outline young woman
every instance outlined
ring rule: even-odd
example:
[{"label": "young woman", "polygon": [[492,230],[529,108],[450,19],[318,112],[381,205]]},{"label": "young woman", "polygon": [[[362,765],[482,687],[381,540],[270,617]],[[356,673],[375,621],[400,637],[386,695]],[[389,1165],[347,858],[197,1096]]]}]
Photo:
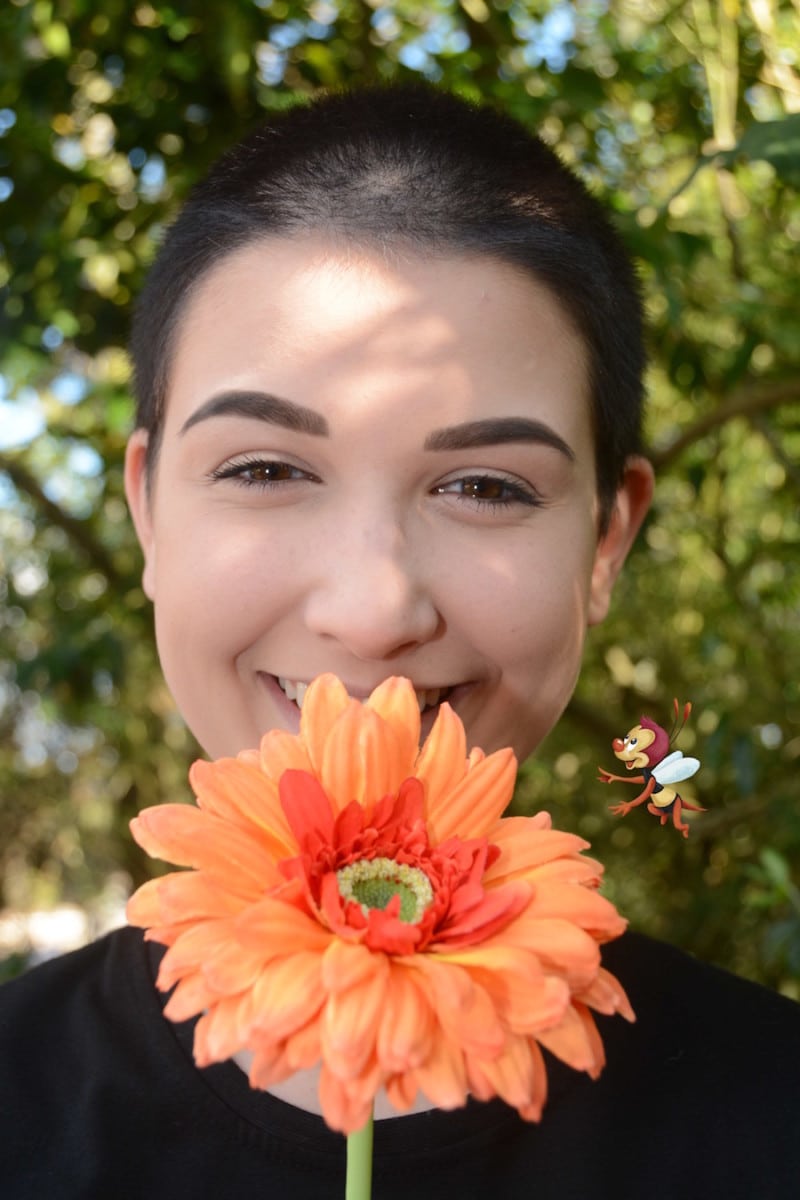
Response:
[{"label": "young woman", "polygon": [[[632,267],[601,209],[545,146],[511,121],[427,89],[403,88],[328,97],[274,120],[224,157],[195,192],[167,236],[140,302],[132,338],[139,411],[127,458],[127,492],[145,558],[144,587],[154,603],[159,654],[178,707],[209,756],[236,755],[274,727],[297,730],[304,688],[318,673],[334,672],[360,697],[390,675],[407,675],[416,689],[426,732],[445,698],[463,720],[470,744],[529,755],[558,719],[574,687],[587,628],[604,617],[615,580],[649,503],[653,477],[639,446],[643,354],[640,305]],[[640,1197],[788,1196],[800,1167],[796,1144],[800,1023],[796,1006],[630,933],[608,948],[608,961],[629,992],[639,1023],[604,1022],[608,1066],[597,1084],[552,1062],[550,1098],[540,1125],[525,1124],[499,1102],[380,1120],[376,1136],[376,1196]],[[191,1060],[191,1027],[166,1023],[153,981],[160,951],[129,929],[15,982],[0,999],[6,1151],[0,1153],[4,1195],[62,1197],[342,1196],[344,1143],[317,1116],[314,1079],[301,1072],[272,1094],[254,1093],[236,1062],[197,1071]]]}]

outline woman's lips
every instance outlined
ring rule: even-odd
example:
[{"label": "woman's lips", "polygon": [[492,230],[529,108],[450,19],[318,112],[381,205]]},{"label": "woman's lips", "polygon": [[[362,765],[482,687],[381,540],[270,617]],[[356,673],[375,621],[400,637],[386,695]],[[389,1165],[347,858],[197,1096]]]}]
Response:
[{"label": "woman's lips", "polygon": [[288,697],[280,686],[276,677],[266,672],[258,671],[257,676],[260,682],[264,687],[273,705],[281,715],[280,722],[274,721],[275,726],[279,724],[288,731],[295,734],[299,732],[300,724],[300,710],[296,702]]}]

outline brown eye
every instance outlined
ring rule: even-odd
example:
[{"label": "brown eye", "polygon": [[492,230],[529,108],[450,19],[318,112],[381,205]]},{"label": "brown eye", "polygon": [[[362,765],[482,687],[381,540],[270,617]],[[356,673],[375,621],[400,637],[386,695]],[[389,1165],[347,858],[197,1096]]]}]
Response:
[{"label": "brown eye", "polygon": [[473,499],[491,502],[503,501],[508,499],[508,488],[504,481],[492,478],[466,479],[463,484],[463,494]]},{"label": "brown eye", "polygon": [[434,490],[437,495],[454,495],[477,506],[497,509],[519,504],[531,507],[538,507],[541,503],[541,499],[532,489],[513,479],[492,475],[483,476],[465,476],[437,486]]},{"label": "brown eye", "polygon": [[238,477],[256,483],[270,483],[279,482],[298,477],[299,471],[285,463],[275,462],[265,462],[247,466],[236,473]]},{"label": "brown eye", "polygon": [[306,480],[319,483],[318,477],[292,464],[279,460],[269,460],[254,457],[224,464],[212,473],[211,478],[217,481],[230,480],[244,487],[268,489],[274,486]]}]

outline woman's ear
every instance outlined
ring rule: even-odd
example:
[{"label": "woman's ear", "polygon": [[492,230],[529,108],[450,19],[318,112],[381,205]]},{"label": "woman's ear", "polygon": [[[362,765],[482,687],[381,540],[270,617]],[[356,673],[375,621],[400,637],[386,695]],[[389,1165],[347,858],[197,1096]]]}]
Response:
[{"label": "woman's ear", "polygon": [[153,600],[155,592],[155,548],[151,507],[151,494],[148,485],[147,460],[148,432],[140,427],[134,431],[129,440],[126,448],[124,477],[125,491],[137,536],[144,555],[144,566],[141,585],[149,599]]},{"label": "woman's ear", "polygon": [[599,624],[606,616],[615,582],[650,506],[654,487],[654,474],[650,462],[641,456],[633,456],[627,460],[622,482],[617,492],[615,503],[607,531],[599,541],[595,556],[591,579],[588,612],[588,625]]}]

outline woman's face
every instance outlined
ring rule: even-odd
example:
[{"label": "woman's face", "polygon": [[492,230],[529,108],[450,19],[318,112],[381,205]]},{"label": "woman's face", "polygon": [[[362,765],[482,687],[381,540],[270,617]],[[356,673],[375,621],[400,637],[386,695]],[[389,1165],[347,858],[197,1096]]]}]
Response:
[{"label": "woman's face", "polygon": [[162,445],[149,497],[144,482],[145,433],[133,434],[126,467],[129,499],[145,554],[144,587],[155,604],[158,647],[166,679],[191,730],[213,758],[255,746],[268,728],[298,729],[297,689],[322,672],[336,672],[355,696],[364,696],[388,675],[408,675],[419,693],[425,733],[445,697],[465,722],[470,744],[490,751],[508,743],[524,758],[553,726],[573,691],[587,626],[603,617],[615,576],[646,504],[644,466],[635,466],[608,536],[600,543],[585,356],[581,342],[548,292],[512,268],[488,258],[393,258],[316,239],[264,241],[233,253],[205,277],[184,311],[172,365]]}]

